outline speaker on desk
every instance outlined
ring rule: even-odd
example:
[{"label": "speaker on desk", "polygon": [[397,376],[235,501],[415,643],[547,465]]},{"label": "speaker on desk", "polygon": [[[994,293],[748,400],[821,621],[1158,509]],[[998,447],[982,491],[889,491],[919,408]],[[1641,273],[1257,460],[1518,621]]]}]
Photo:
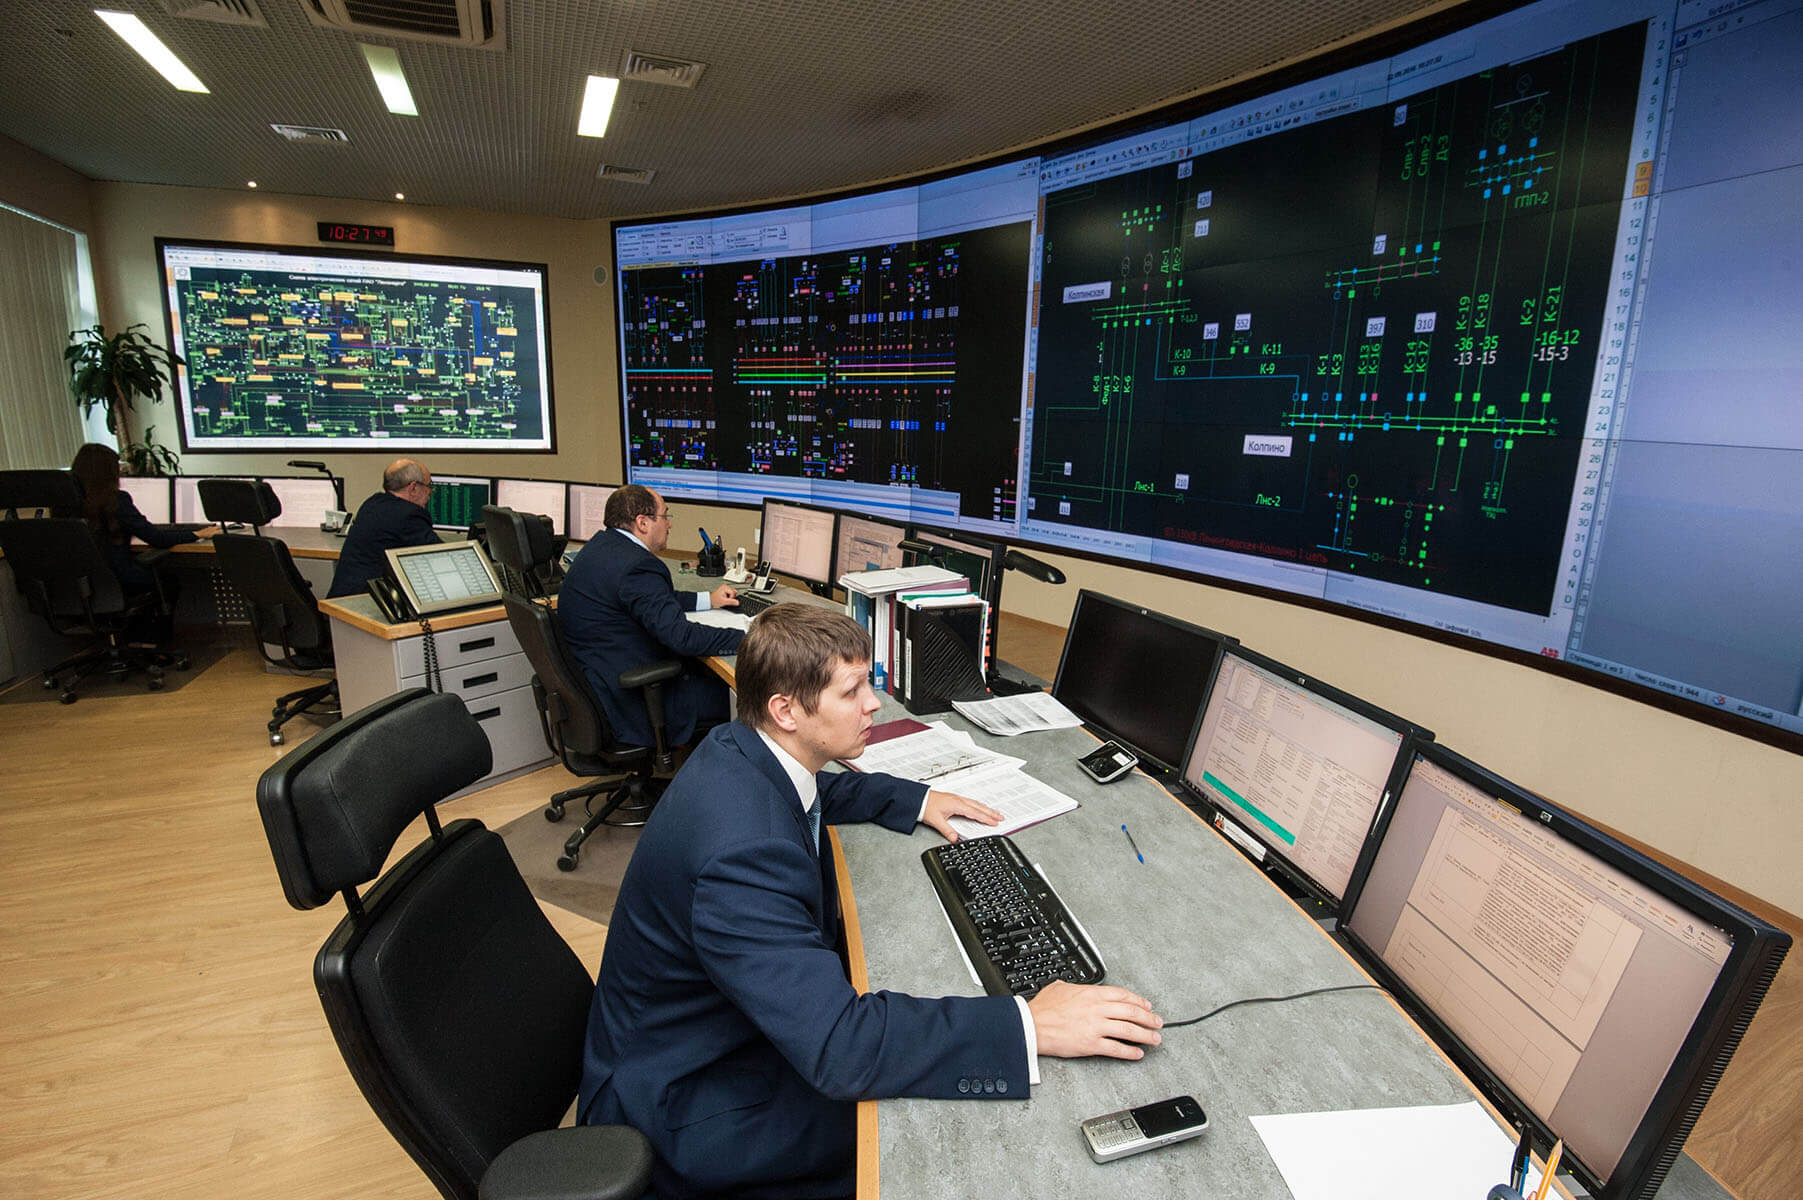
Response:
[{"label": "speaker on desk", "polygon": [[910,713],[946,712],[953,700],[976,700],[989,696],[983,673],[984,611],[980,603],[957,607],[913,608],[898,604],[896,614],[901,623],[902,661],[897,683],[898,696]]}]

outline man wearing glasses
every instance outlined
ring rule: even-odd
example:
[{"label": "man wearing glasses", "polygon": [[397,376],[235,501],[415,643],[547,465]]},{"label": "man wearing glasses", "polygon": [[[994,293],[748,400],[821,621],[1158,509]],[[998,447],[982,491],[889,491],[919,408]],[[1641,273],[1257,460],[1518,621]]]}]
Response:
[{"label": "man wearing glasses", "polygon": [[[618,681],[622,672],[662,659],[736,654],[743,632],[689,622],[684,613],[737,605],[737,591],[725,584],[710,593],[674,591],[670,570],[658,556],[667,544],[671,527],[670,510],[661,496],[642,485],[628,485],[613,490],[604,509],[605,530],[587,544],[567,570],[558,600],[558,615],[565,644],[580,663],[618,738],[635,744],[652,745],[653,737],[642,698],[621,690]],[[671,747],[691,741],[698,722],[719,723],[731,716],[726,685],[696,664],[691,664],[665,691],[666,739]]]},{"label": "man wearing glasses", "polygon": [[328,597],[362,594],[370,580],[387,574],[386,549],[436,544],[440,541],[425,507],[432,490],[431,473],[416,460],[402,459],[391,463],[383,473],[383,490],[370,496],[359,508],[343,543]]}]

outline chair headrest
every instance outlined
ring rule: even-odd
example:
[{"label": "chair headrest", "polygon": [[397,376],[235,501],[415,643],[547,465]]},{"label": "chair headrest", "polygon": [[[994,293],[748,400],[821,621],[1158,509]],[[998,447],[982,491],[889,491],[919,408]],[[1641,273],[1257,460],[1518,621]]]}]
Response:
[{"label": "chair headrest", "polygon": [[513,571],[524,574],[537,569],[557,556],[555,537],[549,522],[533,514],[524,514],[508,508],[490,505],[483,508],[483,523],[487,530],[488,552],[495,561]]},{"label": "chair headrest", "polygon": [[319,734],[267,770],[257,784],[257,803],[287,900],[297,909],[317,908],[348,887],[358,887],[376,878],[400,834],[420,813],[488,773],[493,763],[489,739],[459,697],[413,689],[380,700]]},{"label": "chair headrest", "polygon": [[212,523],[240,523],[260,526],[268,524],[282,514],[282,505],[270,485],[262,480],[208,478],[197,481],[204,515]]},{"label": "chair headrest", "polygon": [[80,486],[75,477],[68,471],[45,469],[0,470],[0,512],[12,509],[49,509],[52,516],[71,517],[80,515],[82,498]]}]

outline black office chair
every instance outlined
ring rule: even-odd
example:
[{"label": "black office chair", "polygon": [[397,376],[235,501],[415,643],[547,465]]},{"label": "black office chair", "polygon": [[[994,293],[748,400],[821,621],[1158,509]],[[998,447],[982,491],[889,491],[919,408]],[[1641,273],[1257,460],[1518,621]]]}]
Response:
[{"label": "black office chair", "polygon": [[[334,666],[329,624],[320,611],[309,582],[301,576],[284,541],[261,535],[261,528],[281,514],[281,506],[270,485],[261,480],[205,479],[198,484],[203,508],[209,521],[221,525],[248,524],[254,533],[220,533],[212,539],[218,566],[230,583],[244,597],[255,636],[265,660],[298,671],[314,671]],[[303,712],[327,717],[338,713],[338,689],[336,678],[282,695],[275,701],[267,727],[271,745],[284,744],[283,724]],[[281,648],[279,656],[270,652],[271,645]]]},{"label": "black office chair", "polygon": [[[488,740],[459,697],[411,688],[354,713],[266,770],[257,786],[257,803],[287,901],[298,910],[316,909],[341,893],[349,911],[316,955],[313,978],[336,1042],[358,1086],[382,1123],[449,1200],[622,1200],[646,1192],[652,1164],[651,1148],[637,1131],[621,1126],[556,1127],[576,1096],[594,981],[533,898],[499,835],[466,818],[441,827],[434,804],[487,774],[493,761]],[[361,897],[406,828],[423,812],[430,834]]]},{"label": "black office chair", "polygon": [[[510,587],[502,598],[509,622],[533,669],[533,691],[547,745],[572,774],[602,778],[551,796],[545,815],[548,821],[561,821],[567,804],[582,799],[587,819],[567,840],[556,864],[565,871],[576,869],[583,843],[602,825],[640,826],[674,771],[674,758],[666,742],[663,685],[683,671],[680,659],[659,660],[624,672],[621,687],[642,692],[655,742],[651,748],[619,740],[579,665],[566,649],[552,609],[545,600]],[[489,505],[483,510],[491,556],[514,581],[526,577],[553,552],[550,530],[531,515]],[[605,800],[598,809],[593,800],[605,792]]]},{"label": "black office chair", "polygon": [[[46,690],[62,686],[61,703],[75,703],[78,683],[97,673],[119,678],[142,671],[150,691],[164,688],[166,669],[188,670],[191,661],[184,652],[129,644],[131,631],[157,610],[168,606],[158,578],[151,593],[127,592],[109,562],[100,535],[79,517],[81,492],[73,476],[61,471],[0,472],[0,525],[0,549],[29,608],[60,635],[89,640],[81,651],[42,671],[42,685]],[[167,551],[148,551],[137,558],[148,566],[163,557]],[[10,513],[49,512],[49,517],[13,517]]]}]

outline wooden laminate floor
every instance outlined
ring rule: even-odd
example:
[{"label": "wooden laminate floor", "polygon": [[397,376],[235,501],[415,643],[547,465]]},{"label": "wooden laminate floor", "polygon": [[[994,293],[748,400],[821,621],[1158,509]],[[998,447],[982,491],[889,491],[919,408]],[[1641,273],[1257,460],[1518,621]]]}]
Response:
[{"label": "wooden laminate floor", "polygon": [[[255,810],[253,783],[278,753],[262,734],[269,701],[292,685],[240,650],[176,693],[0,707],[0,1105],[0,1196],[53,1200],[173,1197],[207,1200],[342,1197],[425,1199],[437,1195],[369,1111],[341,1063],[310,985],[311,957],[339,917],[335,910],[295,913],[283,900]],[[1803,1193],[1803,964],[1786,967],[1689,1149],[1745,1200],[1788,1200]],[[495,828],[540,803],[568,777],[555,766],[445,807],[447,817],[476,816]],[[1003,627],[1002,655],[1047,678],[1055,671],[1061,631],[1011,618]],[[551,906],[547,912],[587,964],[599,961],[605,927]],[[297,720],[292,743],[311,728]]]}]

